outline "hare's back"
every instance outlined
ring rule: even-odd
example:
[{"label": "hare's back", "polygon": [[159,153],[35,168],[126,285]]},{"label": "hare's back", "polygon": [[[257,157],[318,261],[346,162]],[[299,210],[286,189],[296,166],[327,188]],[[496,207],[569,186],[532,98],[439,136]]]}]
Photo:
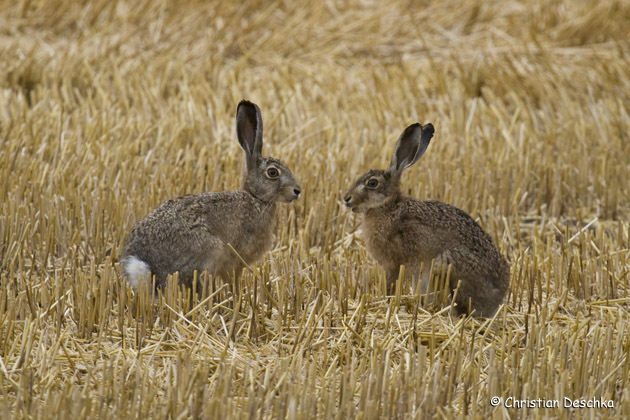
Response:
[{"label": "hare's back", "polygon": [[401,225],[408,225],[426,234],[434,236],[435,242],[447,247],[456,246],[464,246],[478,253],[494,252],[496,248],[490,237],[468,213],[454,206],[436,200],[422,201],[410,199],[401,203],[398,213],[398,217]]},{"label": "hare's back", "polygon": [[187,195],[167,200],[136,223],[130,233],[127,242],[128,246],[138,245],[145,246],[150,243],[154,246],[167,246],[171,244],[177,250],[182,243],[190,246],[199,245],[210,237],[216,237],[228,240],[231,232],[235,232],[241,223],[241,214],[245,212],[243,207],[247,207],[247,193],[239,191],[231,192],[214,192],[195,195]]}]

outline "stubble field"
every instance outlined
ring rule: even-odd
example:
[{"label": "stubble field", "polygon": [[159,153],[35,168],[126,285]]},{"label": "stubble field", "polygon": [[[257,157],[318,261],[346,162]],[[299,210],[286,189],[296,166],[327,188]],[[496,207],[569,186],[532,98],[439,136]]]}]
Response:
[{"label": "stubble field", "polygon": [[[249,2],[76,1],[0,1],[0,418],[323,418],[630,418],[630,237],[630,4],[624,1],[452,1]],[[245,160],[234,133],[236,104],[245,97],[261,106],[266,140],[263,153],[285,161],[304,187],[300,201],[280,206],[275,247],[242,275],[242,292],[234,298],[219,281],[202,298],[190,297],[173,283],[155,302],[143,290],[135,298],[121,276],[118,257],[132,224],[168,197],[238,188]],[[439,199],[467,211],[485,228],[511,264],[511,286],[504,305],[492,319],[454,318],[446,308],[431,308],[408,287],[386,297],[384,270],[368,256],[360,237],[360,218],[341,206],[341,196],[360,173],[387,166],[399,132],[415,121],[434,124],[437,132],[425,156],[403,176],[403,191],[420,199]],[[595,400],[615,407],[564,408],[565,398],[591,404]],[[512,408],[520,400],[542,406],[558,400],[559,408]]]}]

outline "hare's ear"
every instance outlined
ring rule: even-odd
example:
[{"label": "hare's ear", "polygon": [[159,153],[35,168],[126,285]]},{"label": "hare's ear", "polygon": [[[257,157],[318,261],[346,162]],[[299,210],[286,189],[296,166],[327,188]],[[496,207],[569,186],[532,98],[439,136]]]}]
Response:
[{"label": "hare's ear", "polygon": [[263,141],[262,137],[263,131],[263,127],[261,113],[259,108],[256,104],[242,99],[237,108],[236,122],[237,126],[237,135],[239,143],[246,154],[246,160],[249,166],[250,162],[255,162],[255,158],[261,155],[262,151]]},{"label": "hare's ear", "polygon": [[426,150],[434,133],[434,126],[430,123],[423,127],[418,122],[407,127],[403,132],[399,138],[388,170],[395,173],[401,173],[403,169],[407,168],[419,160]]}]

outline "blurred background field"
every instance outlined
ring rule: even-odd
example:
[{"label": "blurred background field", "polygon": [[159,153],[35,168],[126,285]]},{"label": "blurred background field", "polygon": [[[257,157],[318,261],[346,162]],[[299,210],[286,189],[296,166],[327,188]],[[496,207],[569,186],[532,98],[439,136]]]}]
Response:
[{"label": "blurred background field", "polygon": [[[613,418],[630,417],[630,258],[629,241],[630,193],[630,2],[620,1],[329,1],[220,2],[0,0],[0,418],[322,418]],[[185,194],[238,188],[244,159],[235,137],[234,117],[237,103],[244,97],[260,105],[264,117],[265,153],[287,162],[305,190],[301,200],[280,208],[276,247],[243,276],[243,293],[234,300],[218,284],[209,298],[194,302],[173,284],[154,305],[142,296],[135,308],[116,260],[132,224],[165,199]],[[400,131],[415,121],[433,123],[437,132],[424,158],[403,176],[403,190],[418,198],[442,200],[466,210],[487,230],[511,264],[511,288],[504,306],[492,320],[452,319],[448,309],[424,308],[422,299],[406,288],[394,298],[384,296],[384,271],[367,255],[359,236],[359,218],[340,206],[341,193],[366,169],[386,167]],[[493,398],[613,400],[614,408],[589,409],[492,407]]]}]

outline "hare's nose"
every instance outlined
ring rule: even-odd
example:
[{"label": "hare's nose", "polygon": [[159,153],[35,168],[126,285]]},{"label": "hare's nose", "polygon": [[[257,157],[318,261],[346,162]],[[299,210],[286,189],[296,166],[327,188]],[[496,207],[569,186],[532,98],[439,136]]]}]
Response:
[{"label": "hare's nose", "polygon": [[347,194],[344,198],[344,200],[346,204],[350,204],[352,198],[350,194]]},{"label": "hare's nose", "polygon": [[294,189],[294,194],[297,196],[295,197],[299,197],[299,196],[301,193],[301,189],[297,187],[295,188]]}]

